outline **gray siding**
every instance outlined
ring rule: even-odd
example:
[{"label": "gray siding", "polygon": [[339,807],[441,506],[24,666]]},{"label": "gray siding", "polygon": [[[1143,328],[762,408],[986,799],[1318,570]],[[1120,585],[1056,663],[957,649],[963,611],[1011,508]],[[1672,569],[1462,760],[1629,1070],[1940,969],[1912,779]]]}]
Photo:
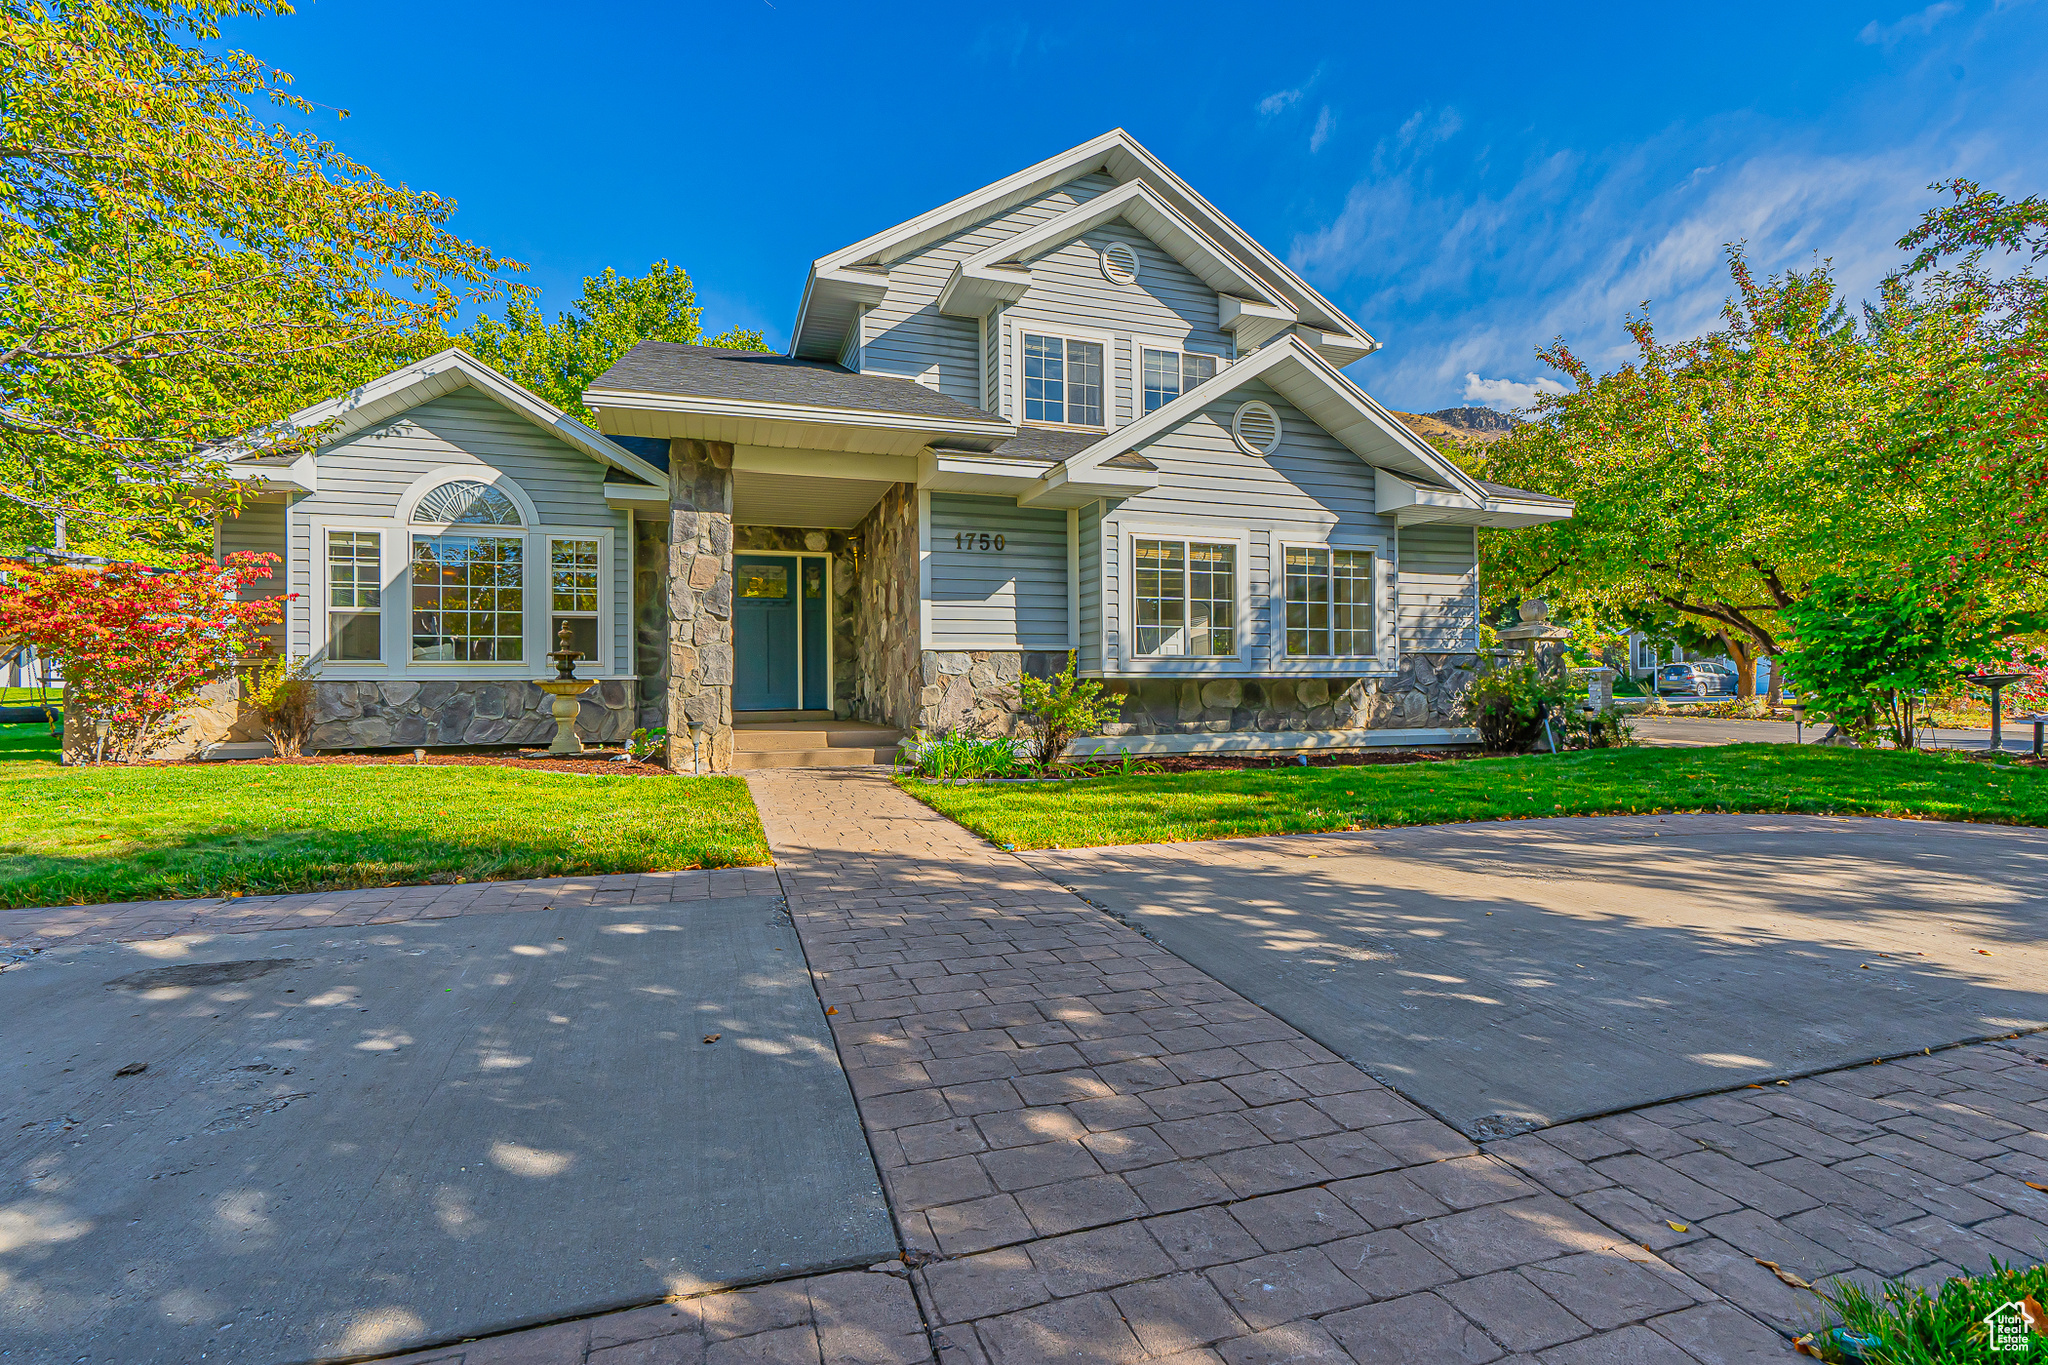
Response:
[{"label": "gray siding", "polygon": [[[931,494],[930,549],[930,647],[942,650],[985,645],[1011,645],[1025,649],[1064,649],[1069,644],[1067,518],[1065,511],[1019,508],[1007,499],[938,493]],[[956,548],[956,537],[1002,534],[1005,543],[1002,551]]]},{"label": "gray siding", "polygon": [[1077,672],[1099,672],[1102,667],[1102,633],[1103,617],[1102,579],[1102,542],[1103,502],[1097,501],[1080,509],[1077,521],[1079,577],[1079,618],[1080,638],[1077,642]]},{"label": "gray siding", "polygon": [[[1242,574],[1248,602],[1236,661],[1191,659],[1138,665],[1164,671],[1252,676],[1324,665],[1286,658],[1276,627],[1279,549],[1284,542],[1329,543],[1372,550],[1377,554],[1381,606],[1395,600],[1393,524],[1376,513],[1373,470],[1264,384],[1243,385],[1139,449],[1161,470],[1161,487],[1121,502],[1105,520],[1100,578],[1109,673],[1130,671],[1129,634],[1121,617],[1120,544],[1130,529],[1150,527],[1244,537]],[[1229,425],[1239,404],[1255,397],[1270,403],[1285,427],[1282,446],[1268,459],[1247,455],[1230,436]]]},{"label": "gray siding", "polygon": [[1399,627],[1402,651],[1462,651],[1476,648],[1477,571],[1475,529],[1470,527],[1419,525],[1399,531]]},{"label": "gray siding", "polygon": [[[246,503],[235,516],[224,519],[219,526],[218,550],[221,557],[242,552],[275,554],[280,560],[271,566],[272,577],[245,585],[238,594],[239,600],[250,601],[278,598],[291,591],[287,515],[287,505],[281,501],[261,501]],[[283,653],[286,645],[286,624],[282,622],[264,632],[274,648]]]},{"label": "gray siding", "polygon": [[[1206,352],[1227,360],[1233,353],[1231,337],[1218,329],[1217,293],[1133,227],[1119,220],[1069,242],[1031,262],[1032,286],[1006,315],[1015,323],[1043,325],[1048,331],[1109,332],[1115,339],[1108,365],[1113,381],[1112,425],[1122,425],[1142,413],[1136,337],[1170,342],[1188,350]],[[1118,286],[1102,274],[1099,252],[1115,240],[1130,244],[1142,261],[1137,281]],[[1005,385],[1012,383],[1006,362]]]},{"label": "gray siding", "polygon": [[[319,492],[294,504],[291,521],[292,590],[311,603],[312,517],[385,518],[396,516],[400,499],[416,480],[442,466],[473,465],[498,470],[515,482],[530,499],[542,524],[562,529],[612,529],[612,672],[632,673],[629,609],[631,590],[629,514],[609,508],[604,499],[605,467],[480,393],[466,389],[421,404],[388,424],[356,433],[319,451]],[[310,653],[310,610],[293,611],[292,651]]]},{"label": "gray siding", "polygon": [[985,406],[977,321],[940,315],[935,303],[956,263],[1117,186],[1115,180],[1097,173],[1075,179],[1030,202],[983,221],[889,265],[889,287],[886,299],[866,314],[863,367],[867,372],[916,379],[937,368],[937,391],[978,407]]}]

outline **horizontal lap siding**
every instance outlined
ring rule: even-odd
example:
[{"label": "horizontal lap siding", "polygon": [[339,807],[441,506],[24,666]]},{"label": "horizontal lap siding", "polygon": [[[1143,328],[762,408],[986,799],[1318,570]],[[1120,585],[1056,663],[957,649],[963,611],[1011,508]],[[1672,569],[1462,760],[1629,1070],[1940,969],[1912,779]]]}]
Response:
[{"label": "horizontal lap siding", "polygon": [[[221,521],[218,539],[219,552],[222,557],[237,553],[262,553],[278,556],[278,561],[270,565],[271,577],[246,584],[237,594],[239,600],[250,601],[280,598],[291,591],[289,580],[292,557],[288,540],[287,508],[283,502],[251,502],[243,506],[237,514]],[[273,646],[284,650],[286,626],[281,623],[264,631]]]},{"label": "horizontal lap siding", "polygon": [[862,362],[865,372],[915,379],[937,369],[937,391],[979,408],[989,401],[983,386],[979,325],[975,320],[941,316],[936,300],[957,263],[1116,186],[1114,179],[1097,173],[1080,178],[888,265],[888,296],[866,314]]},{"label": "horizontal lap siding", "polygon": [[1421,526],[1403,528],[1399,534],[1400,636],[1403,651],[1464,651],[1476,647],[1476,611],[1477,577],[1475,531],[1469,526]]},{"label": "horizontal lap siding", "polygon": [[[1374,470],[1264,384],[1255,382],[1236,389],[1138,450],[1160,469],[1160,487],[1122,502],[1106,521],[1103,591],[1109,599],[1104,633],[1117,643],[1117,661],[1129,662],[1130,635],[1116,604],[1125,588],[1111,560],[1130,527],[1173,527],[1196,537],[1204,528],[1245,538],[1247,617],[1236,660],[1207,664],[1204,671],[1254,674],[1285,658],[1274,616],[1280,584],[1275,564],[1281,542],[1336,543],[1370,549],[1379,554],[1382,600],[1389,598],[1389,568],[1394,548],[1390,522],[1376,513]],[[1270,403],[1280,417],[1284,432],[1281,447],[1266,459],[1245,454],[1229,432],[1238,405],[1253,398]]]},{"label": "horizontal lap siding", "polygon": [[[398,515],[399,501],[416,480],[440,467],[470,465],[496,470],[511,478],[533,503],[542,524],[563,529],[612,529],[613,672],[631,672],[630,599],[630,537],[626,513],[607,507],[603,491],[606,467],[474,390],[463,390],[426,402],[384,425],[354,434],[319,451],[319,491],[293,505],[292,590],[312,600],[310,518],[386,518]],[[310,653],[309,611],[294,612],[293,650]]]},{"label": "horizontal lap siding", "polygon": [[[1018,508],[1010,500],[939,493],[932,494],[929,551],[931,644],[936,650],[985,645],[1011,645],[1026,649],[1061,649],[1069,644],[1067,518],[1064,511]],[[1006,544],[1002,551],[955,549],[955,535],[1002,534]]]},{"label": "horizontal lap siding", "polygon": [[[1013,308],[1011,318],[1055,332],[1065,328],[1084,333],[1110,333],[1115,337],[1114,354],[1105,360],[1111,371],[1114,395],[1112,423],[1120,425],[1142,415],[1137,338],[1167,341],[1226,359],[1232,354],[1230,337],[1218,329],[1217,293],[1131,226],[1120,221],[1088,233],[1031,262],[1032,286]],[[1140,257],[1140,274],[1133,284],[1118,286],[1101,273],[1101,251],[1117,240],[1131,245]]]},{"label": "horizontal lap siding", "polygon": [[1095,502],[1081,509],[1078,518],[1079,617],[1080,639],[1077,643],[1077,669],[1083,672],[1098,671],[1102,668],[1102,644],[1101,633],[1103,620],[1102,577],[1102,502]]}]

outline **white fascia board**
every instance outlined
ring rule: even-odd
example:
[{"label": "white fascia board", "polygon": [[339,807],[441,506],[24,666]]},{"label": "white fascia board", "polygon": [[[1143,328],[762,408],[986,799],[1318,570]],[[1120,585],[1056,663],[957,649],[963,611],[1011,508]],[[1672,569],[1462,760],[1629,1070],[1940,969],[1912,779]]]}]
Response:
[{"label": "white fascia board", "polygon": [[1358,420],[1350,424],[1324,424],[1326,430],[1369,465],[1373,462],[1353,442],[1352,425],[1387,435],[1430,474],[1467,497],[1477,507],[1485,498],[1475,481],[1416,436],[1299,337],[1289,336],[1219,370],[1217,374],[1178,398],[1068,458],[1065,466],[1074,480],[1100,477],[1102,462],[1167,432],[1221,395],[1258,378],[1288,397],[1283,386],[1291,375],[1329,397]]},{"label": "white fascia board", "polygon": [[586,390],[583,401],[593,409],[654,411],[823,425],[853,426],[898,431],[1006,439],[1015,436],[1018,428],[1003,421],[948,418],[925,415],[635,391]]},{"label": "white fascia board", "polygon": [[1479,511],[1483,505],[1481,501],[1454,489],[1433,487],[1413,482],[1386,468],[1375,466],[1374,471],[1376,483],[1375,508],[1378,513],[1391,516],[1401,523],[1442,519],[1438,514],[1450,511]]},{"label": "white fascia board", "polygon": [[918,457],[747,445],[735,445],[732,468],[738,471],[800,476],[874,480],[890,483],[914,482],[919,475]]},{"label": "white fascia board", "polygon": [[935,452],[928,449],[920,455],[916,487],[927,491],[982,493],[1016,497],[1026,492],[1043,477],[1051,462],[1004,459],[957,452]]},{"label": "white fascia board", "polygon": [[1123,130],[1118,128],[813,262],[792,334],[790,354],[805,354],[805,331],[821,291],[834,293],[840,286],[833,282],[850,266],[871,262],[880,266],[941,239],[966,223],[978,221],[1099,167],[1123,184],[1143,177],[1169,203],[1178,199],[1182,218],[1200,222],[1239,261],[1249,265],[1264,287],[1258,292],[1275,293],[1333,336],[1332,351],[1344,365],[1379,348],[1381,344]]},{"label": "white fascia board", "polygon": [[[956,265],[939,299],[940,312],[960,316],[982,316],[997,303],[1013,302],[1028,289],[1030,260],[1121,218],[1218,292],[1219,298],[1233,292],[1261,297],[1252,307],[1274,307],[1260,281],[1203,232],[1175,210],[1142,181],[1134,181],[1089,200],[1033,228],[996,243]],[[1295,314],[1275,308],[1292,324]]]},{"label": "white fascia board", "polygon": [[1162,480],[1158,471],[1099,468],[1078,474],[1067,465],[1058,465],[1048,471],[1017,497],[1019,507],[1078,508],[1101,499],[1122,500],[1155,490]]},{"label": "white fascia board", "polygon": [[607,482],[602,488],[608,505],[616,509],[644,507],[650,505],[666,506],[670,500],[670,493],[666,485],[658,487]]},{"label": "white fascia board", "polygon": [[246,455],[240,457],[240,462],[231,457],[224,472],[233,481],[250,485],[259,491],[282,492],[287,490],[308,493],[318,493],[318,464],[312,451],[302,453],[287,466],[257,464],[249,461]]},{"label": "white fascia board", "polygon": [[665,473],[574,418],[567,415],[458,348],[452,348],[386,374],[348,392],[295,412],[270,430],[254,433],[226,456],[229,460],[250,457],[269,445],[300,432],[318,432],[323,444],[374,425],[410,408],[465,387],[476,388],[526,420],[605,465],[622,469],[640,478],[666,483]]}]

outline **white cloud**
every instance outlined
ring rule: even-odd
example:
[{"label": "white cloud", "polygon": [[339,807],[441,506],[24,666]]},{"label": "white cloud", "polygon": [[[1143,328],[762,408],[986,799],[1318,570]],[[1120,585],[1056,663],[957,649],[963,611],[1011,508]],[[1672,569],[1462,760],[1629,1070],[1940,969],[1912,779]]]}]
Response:
[{"label": "white cloud", "polygon": [[1547,377],[1540,377],[1527,383],[1504,378],[1487,379],[1474,372],[1467,372],[1463,396],[1467,401],[1504,411],[1510,411],[1530,407],[1540,394],[1561,394],[1566,392],[1565,385]]},{"label": "white cloud", "polygon": [[1956,173],[1996,181],[2013,160],[2006,144],[1985,132],[1966,137],[1940,119],[1914,142],[1853,154],[1817,149],[1807,140],[1753,127],[1674,129],[1643,144],[1599,152],[1530,147],[1507,176],[1466,173],[1482,156],[1514,167],[1512,148],[1466,146],[1455,111],[1424,110],[1379,141],[1337,213],[1290,245],[1289,260],[1387,345],[1351,372],[1369,389],[1403,411],[1441,408],[1465,381],[1468,396],[1496,404],[1468,386],[1513,382],[1469,377],[1528,374],[1537,348],[1562,335],[1595,370],[1611,370],[1634,353],[1622,321],[1647,303],[1661,340],[1676,340],[1714,328],[1732,286],[1723,260],[1727,243],[1741,242],[1759,275],[1831,260],[1840,286],[1852,299],[1866,297],[1901,257],[1892,242],[1933,203],[1928,184]]},{"label": "white cloud", "polygon": [[1925,8],[1887,25],[1872,20],[1858,33],[1859,41],[1865,44],[1889,47],[1905,38],[1925,36],[1945,19],[1961,10],[1963,6],[1955,0],[1938,0]]},{"label": "white cloud", "polygon": [[1305,90],[1300,87],[1271,93],[1260,100],[1257,107],[1260,114],[1269,118],[1283,112],[1296,103],[1304,96]]},{"label": "white cloud", "polygon": [[1309,141],[1309,149],[1311,153],[1319,152],[1327,141],[1332,131],[1333,115],[1330,106],[1326,105],[1321,108]]}]

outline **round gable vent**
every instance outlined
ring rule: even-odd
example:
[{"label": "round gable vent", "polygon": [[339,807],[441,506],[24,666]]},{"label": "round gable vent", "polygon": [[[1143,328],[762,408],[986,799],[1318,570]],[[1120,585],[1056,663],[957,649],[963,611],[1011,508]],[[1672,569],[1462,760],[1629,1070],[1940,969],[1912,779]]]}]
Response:
[{"label": "round gable vent", "polygon": [[1249,453],[1270,457],[1279,446],[1282,436],[1282,427],[1279,417],[1272,407],[1260,400],[1244,402],[1237,410],[1232,425],[1233,434],[1239,445]]},{"label": "round gable vent", "polygon": [[1138,254],[1130,244],[1116,240],[1102,251],[1102,272],[1111,282],[1126,285],[1133,283],[1138,277],[1140,266]]}]

